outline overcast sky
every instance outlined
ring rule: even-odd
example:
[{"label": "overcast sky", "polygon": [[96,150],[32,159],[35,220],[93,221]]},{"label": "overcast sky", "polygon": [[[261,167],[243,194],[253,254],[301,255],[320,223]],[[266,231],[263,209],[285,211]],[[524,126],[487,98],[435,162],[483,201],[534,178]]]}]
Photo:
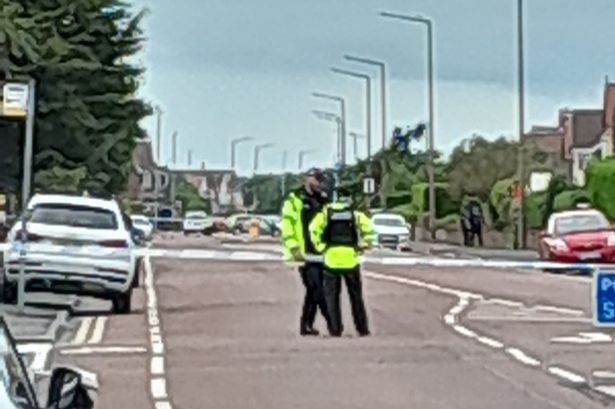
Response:
[{"label": "overcast sky", "polygon": [[[427,119],[424,28],[378,17],[381,10],[432,17],[435,25],[436,96],[436,148],[447,153],[462,140],[476,132],[491,137],[516,135],[516,0],[139,0],[134,3],[152,10],[145,26],[149,40],[142,60],[148,70],[143,96],[164,109],[163,163],[170,162],[172,131],[179,131],[179,163],[184,168],[188,149],[193,149],[193,162],[205,161],[208,169],[230,167],[229,141],[236,136],[251,135],[260,143],[273,142],[276,146],[262,154],[261,172],[280,171],[283,150],[289,150],[288,169],[297,169],[297,152],[302,149],[318,149],[306,159],[306,165],[326,166],[334,162],[335,125],[314,118],[311,109],[337,111],[337,105],[310,97],[315,90],[344,96],[348,102],[348,130],[365,134],[363,82],[328,72],[331,65],[363,71],[377,77],[377,68],[345,62],[341,56],[348,53],[386,61],[388,70],[389,134],[394,126],[414,125]],[[527,125],[555,123],[559,107],[601,107],[604,78],[608,74],[615,80],[615,44],[611,31],[615,2],[611,0],[526,0]],[[381,142],[379,81],[373,81],[373,147],[378,148]],[[240,173],[251,173],[253,144],[241,145],[238,157]],[[144,123],[151,135],[155,135],[155,121],[152,117]],[[360,146],[359,156],[365,155],[365,146]]]}]

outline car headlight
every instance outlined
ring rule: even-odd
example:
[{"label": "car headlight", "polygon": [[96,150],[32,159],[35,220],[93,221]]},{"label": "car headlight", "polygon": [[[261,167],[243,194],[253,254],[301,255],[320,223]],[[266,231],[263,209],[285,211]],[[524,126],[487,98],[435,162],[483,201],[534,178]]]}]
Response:
[{"label": "car headlight", "polygon": [[402,242],[408,241],[410,236],[408,235],[410,234],[403,234],[399,235],[399,241]]},{"label": "car headlight", "polygon": [[568,251],[569,249],[567,245],[564,240],[560,238],[555,238],[557,239],[552,239],[547,243],[551,249],[551,250],[556,251]]},{"label": "car headlight", "polygon": [[615,233],[610,233],[607,239],[607,246],[611,247],[615,247]]}]

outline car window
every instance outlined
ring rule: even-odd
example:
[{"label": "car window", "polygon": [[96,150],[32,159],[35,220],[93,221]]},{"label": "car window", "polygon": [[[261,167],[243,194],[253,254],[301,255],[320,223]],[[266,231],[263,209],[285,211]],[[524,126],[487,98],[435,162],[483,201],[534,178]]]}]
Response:
[{"label": "car window", "polygon": [[578,232],[582,232],[603,230],[611,228],[608,221],[605,217],[599,214],[588,214],[584,215],[575,215],[558,217],[555,222],[555,229],[557,234],[566,234]]},{"label": "car window", "polygon": [[12,408],[10,404],[5,404],[4,400],[8,400],[15,408],[23,408],[27,407],[36,408],[38,407],[35,394],[22,361],[16,350],[14,342],[8,330],[4,321],[0,318],[0,407],[5,408]]},{"label": "car window", "polygon": [[405,223],[402,219],[394,218],[384,218],[380,217],[379,219],[378,217],[373,219],[373,224],[378,226],[397,227],[405,227]]},{"label": "car window", "polygon": [[104,209],[82,206],[77,206],[66,204],[42,204],[35,207],[32,212],[31,222],[49,225],[77,227],[96,229],[114,230],[118,228],[118,222],[115,215],[112,211]]}]

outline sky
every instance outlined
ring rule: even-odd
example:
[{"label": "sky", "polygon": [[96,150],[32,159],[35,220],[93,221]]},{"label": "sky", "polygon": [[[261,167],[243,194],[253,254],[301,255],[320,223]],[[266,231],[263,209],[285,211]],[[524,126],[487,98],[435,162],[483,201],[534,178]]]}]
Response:
[{"label": "sky", "polygon": [[[259,173],[280,172],[284,150],[288,151],[287,171],[297,171],[299,150],[315,150],[306,157],[304,166],[331,166],[335,159],[335,124],[315,118],[312,109],[338,112],[339,105],[310,96],[316,90],[346,98],[348,130],[366,134],[364,81],[331,73],[332,65],[372,75],[372,151],[379,149],[382,141],[379,69],[343,60],[347,53],[387,62],[387,138],[395,126],[413,126],[428,119],[426,68],[426,30],[421,26],[378,17],[379,10],[428,17],[434,22],[435,98],[434,138],[436,148],[446,154],[466,138],[478,133],[489,138],[518,136],[516,33],[517,0],[132,0],[136,10],[146,6],[150,11],[144,27],[148,40],[140,60],[147,70],[141,96],[163,110],[162,164],[170,164],[172,132],[178,131],[178,167],[187,168],[187,150],[193,150],[193,167],[204,161],[207,169],[226,169],[230,167],[230,142],[234,137],[251,136],[255,141],[239,145],[237,170],[242,174],[252,174],[254,144],[271,143],[275,146],[262,152]],[[610,33],[615,7],[613,0],[525,0],[526,126],[555,124],[559,108],[601,108],[605,75],[615,80],[615,44]],[[143,122],[150,135],[155,135],[156,120],[152,117]],[[366,157],[366,142],[362,140],[358,157]],[[350,142],[347,157],[354,158]]]}]

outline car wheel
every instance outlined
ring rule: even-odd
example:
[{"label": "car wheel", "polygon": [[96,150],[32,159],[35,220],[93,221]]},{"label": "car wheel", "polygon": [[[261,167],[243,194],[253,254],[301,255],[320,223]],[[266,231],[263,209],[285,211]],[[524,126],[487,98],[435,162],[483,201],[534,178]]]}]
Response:
[{"label": "car wheel", "polygon": [[17,284],[8,282],[7,283],[6,278],[3,285],[2,295],[3,297],[3,302],[4,304],[15,305],[17,302]]},{"label": "car wheel", "polygon": [[112,301],[113,307],[113,312],[117,314],[130,314],[131,310],[132,288],[125,293],[119,294],[114,297]]}]

